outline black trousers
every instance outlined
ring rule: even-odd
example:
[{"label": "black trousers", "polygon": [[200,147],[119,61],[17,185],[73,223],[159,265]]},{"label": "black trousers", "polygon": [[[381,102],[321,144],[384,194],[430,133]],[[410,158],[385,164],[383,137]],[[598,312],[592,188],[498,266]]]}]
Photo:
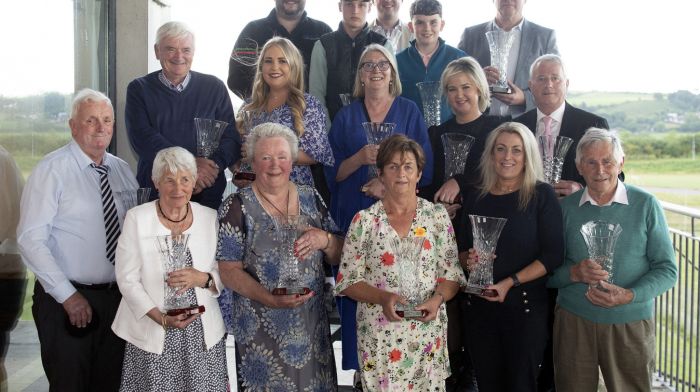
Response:
[{"label": "black trousers", "polygon": [[478,297],[470,296],[465,305],[465,323],[468,336],[467,345],[476,377],[479,392],[536,392],[538,374],[548,336],[548,306],[546,296],[536,299],[527,293],[523,297],[522,290],[511,289],[504,303],[489,302]]},{"label": "black trousers", "polygon": [[50,385],[50,392],[61,391],[81,392],[86,391],[118,391],[120,383],[125,343],[112,332],[111,326],[121,299],[121,295],[116,287],[106,290],[78,289],[91,305],[93,313],[93,321],[90,326],[76,333],[76,329],[69,326],[68,316],[60,303],[56,302],[53,297],[46,293],[40,283],[36,281],[34,290],[32,311],[38,333],[41,349],[42,364]]}]

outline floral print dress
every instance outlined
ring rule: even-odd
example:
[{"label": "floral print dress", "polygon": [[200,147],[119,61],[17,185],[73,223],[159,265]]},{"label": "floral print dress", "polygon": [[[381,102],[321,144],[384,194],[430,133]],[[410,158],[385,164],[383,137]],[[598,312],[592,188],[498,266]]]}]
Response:
[{"label": "floral print dress", "polygon": [[[304,124],[304,132],[299,139],[299,149],[308,155],[323,166],[333,166],[335,162],[326,130],[326,117],[323,105],[312,95],[305,93],[306,108],[302,115],[302,120]],[[314,186],[314,181],[310,166],[306,165],[294,165],[289,178],[298,185],[309,185]],[[276,118],[276,122],[286,126],[294,130],[294,121],[291,109],[289,105],[285,103],[268,114],[268,117]],[[254,120],[253,125],[254,127],[265,120]]]},{"label": "floral print dress", "polygon": [[[300,285],[311,289],[316,295],[301,307],[290,309],[278,309],[268,308],[227,288],[220,295],[219,302],[228,333],[234,334],[237,351],[240,383],[246,392],[294,391],[307,392],[332,392],[337,390],[335,363],[330,338],[330,328],[323,295],[325,277],[322,252],[318,251],[300,263]],[[251,187],[246,187],[228,197],[219,208],[219,233],[217,259],[221,262],[242,261],[246,272],[269,291],[277,287],[282,273],[282,252],[273,220],[261,206]],[[310,225],[331,232],[338,231],[315,189],[309,186],[298,186],[300,213],[309,218]]]},{"label": "floral print dress", "polygon": [[[444,391],[444,381],[449,375],[449,359],[446,345],[447,317],[444,303],[440,308],[437,318],[429,322],[407,319],[397,322],[389,322],[384,316],[380,305],[358,302],[357,316],[358,354],[364,389],[368,391]],[[399,293],[399,267],[390,242],[399,236],[390,225],[382,202],[378,201],[368,209],[358,212],[352,220],[346,236],[336,288],[337,295],[353,284],[363,281],[380,289]],[[466,283],[458,258],[453,226],[444,207],[419,198],[416,212],[409,235],[424,236],[423,249],[420,254],[419,289],[424,299],[430,297],[438,283],[446,280],[455,281],[461,286]]]}]

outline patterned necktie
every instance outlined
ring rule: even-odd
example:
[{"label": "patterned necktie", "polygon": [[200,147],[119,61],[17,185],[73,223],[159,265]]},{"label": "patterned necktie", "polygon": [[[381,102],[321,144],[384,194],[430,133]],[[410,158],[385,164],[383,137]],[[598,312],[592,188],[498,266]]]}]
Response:
[{"label": "patterned necktie", "polygon": [[107,167],[103,165],[100,165],[90,164],[100,175],[100,184],[102,199],[106,238],[106,255],[108,260],[113,264],[115,263],[115,252],[118,238],[120,234],[120,228],[118,220],[118,216],[116,207],[111,188],[108,180],[107,171]]},{"label": "patterned necktie", "polygon": [[551,127],[553,119],[549,116],[545,116],[542,120],[544,126],[543,135],[544,136],[548,137],[547,140],[547,153],[551,156],[553,152],[553,146],[554,142]]},{"label": "patterned necktie", "polygon": [[552,136],[552,132],[551,127],[553,119],[549,116],[545,116],[542,120],[544,125],[543,135],[546,136]]}]

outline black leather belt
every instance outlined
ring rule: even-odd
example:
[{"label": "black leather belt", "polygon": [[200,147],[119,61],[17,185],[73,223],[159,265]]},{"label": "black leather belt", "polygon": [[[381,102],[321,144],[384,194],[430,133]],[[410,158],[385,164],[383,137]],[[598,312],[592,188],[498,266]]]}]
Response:
[{"label": "black leather belt", "polygon": [[77,282],[71,281],[71,283],[76,289],[95,290],[114,290],[118,289],[117,282],[111,282],[95,284],[82,284]]}]

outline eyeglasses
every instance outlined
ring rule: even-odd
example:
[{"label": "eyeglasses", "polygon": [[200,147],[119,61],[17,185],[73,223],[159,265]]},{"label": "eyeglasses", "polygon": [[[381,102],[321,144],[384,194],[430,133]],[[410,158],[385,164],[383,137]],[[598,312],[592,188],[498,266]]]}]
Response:
[{"label": "eyeglasses", "polygon": [[367,73],[372,72],[377,68],[381,71],[386,71],[391,67],[391,63],[388,61],[380,61],[378,62],[365,62],[361,64],[362,71],[369,72]]}]

